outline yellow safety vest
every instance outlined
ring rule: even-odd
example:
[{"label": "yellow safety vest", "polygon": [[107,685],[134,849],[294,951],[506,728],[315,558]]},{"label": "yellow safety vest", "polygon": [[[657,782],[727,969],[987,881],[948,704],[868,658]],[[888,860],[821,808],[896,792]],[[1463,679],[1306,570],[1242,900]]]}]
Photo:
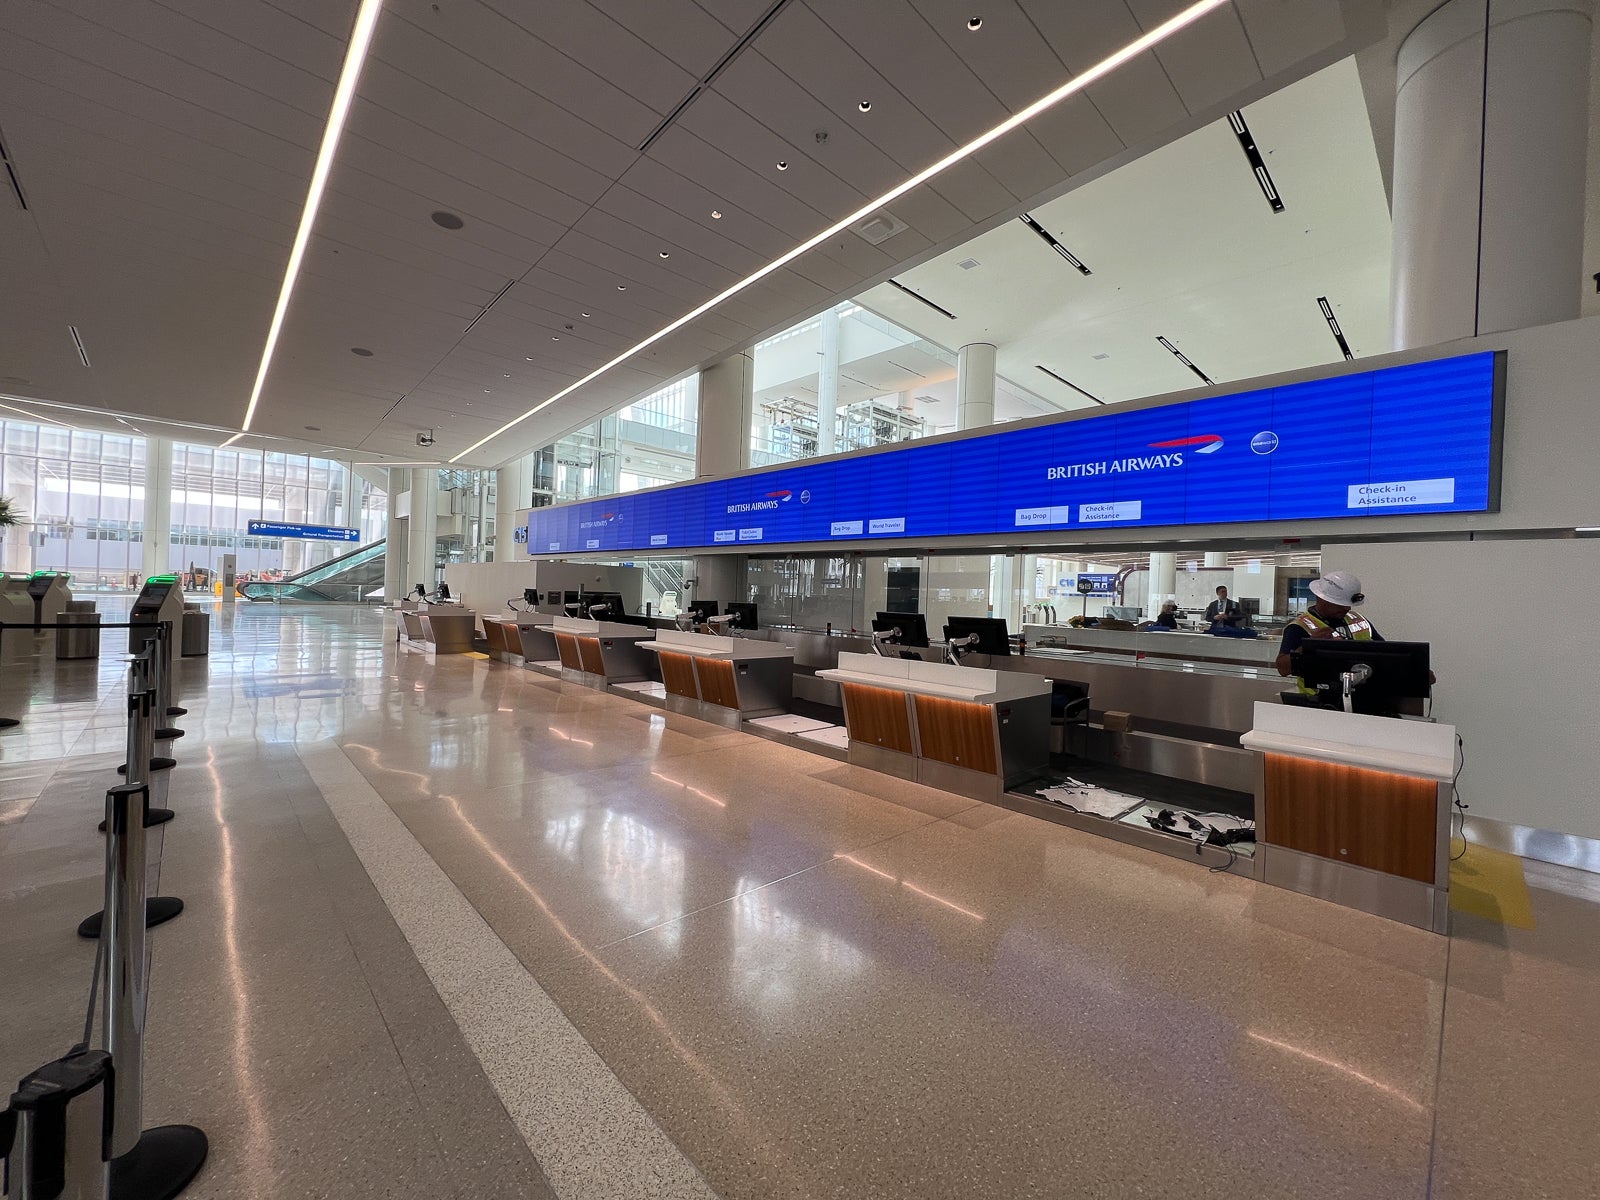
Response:
[{"label": "yellow safety vest", "polygon": [[[1371,640],[1373,635],[1373,625],[1352,608],[1344,617],[1345,637],[1354,640]],[[1321,618],[1311,610],[1307,609],[1293,620],[1292,624],[1298,625],[1310,633],[1322,628],[1333,628],[1332,623]],[[1303,679],[1296,675],[1295,680],[1299,693],[1303,695],[1317,695],[1316,690],[1307,686]]]}]

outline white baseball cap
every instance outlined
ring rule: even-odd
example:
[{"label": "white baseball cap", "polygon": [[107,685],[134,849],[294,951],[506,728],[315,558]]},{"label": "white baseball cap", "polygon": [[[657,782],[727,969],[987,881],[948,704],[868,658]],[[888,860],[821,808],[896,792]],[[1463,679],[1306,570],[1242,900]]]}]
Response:
[{"label": "white baseball cap", "polygon": [[1351,572],[1339,570],[1328,573],[1310,583],[1310,589],[1314,595],[1334,605],[1349,607],[1364,600],[1361,581]]}]

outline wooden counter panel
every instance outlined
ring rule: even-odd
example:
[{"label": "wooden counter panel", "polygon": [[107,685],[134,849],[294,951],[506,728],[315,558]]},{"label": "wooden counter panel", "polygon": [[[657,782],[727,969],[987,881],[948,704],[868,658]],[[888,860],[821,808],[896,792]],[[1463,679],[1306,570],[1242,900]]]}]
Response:
[{"label": "wooden counter panel", "polygon": [[669,693],[688,699],[698,699],[698,694],[693,659],[686,654],[661,651],[659,655],[664,686]]},{"label": "wooden counter panel", "polygon": [[583,670],[578,645],[578,640],[575,635],[557,632],[555,636],[559,657],[564,668],[575,670]]},{"label": "wooden counter panel", "polygon": [[1438,810],[1437,784],[1432,780],[1278,754],[1265,755],[1265,793],[1260,838],[1262,842],[1427,883],[1435,883]]},{"label": "wooden counter panel", "polygon": [[486,641],[491,651],[506,651],[510,648],[507,646],[504,625],[499,621],[491,619],[484,619],[483,624]]},{"label": "wooden counter panel", "polygon": [[842,683],[850,738],[907,754],[913,753],[909,713],[904,692],[852,683]]},{"label": "wooden counter panel", "polygon": [[737,687],[734,675],[734,665],[731,660],[705,657],[695,657],[694,667],[698,680],[700,697],[703,701],[737,711],[739,705]]},{"label": "wooden counter panel", "polygon": [[598,637],[580,636],[576,639],[582,669],[592,674],[604,676],[606,672]]},{"label": "wooden counter panel", "polygon": [[922,757],[988,774],[998,773],[993,706],[918,694],[914,696]]}]

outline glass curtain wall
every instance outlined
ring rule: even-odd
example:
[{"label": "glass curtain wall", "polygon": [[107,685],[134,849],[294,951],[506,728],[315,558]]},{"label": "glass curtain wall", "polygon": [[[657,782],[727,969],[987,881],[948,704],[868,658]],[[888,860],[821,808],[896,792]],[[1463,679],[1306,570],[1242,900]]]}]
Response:
[{"label": "glass curtain wall", "polygon": [[673,382],[540,450],[535,457],[534,507],[540,507],[693,480],[698,430],[699,379],[697,374]]},{"label": "glass curtain wall", "polygon": [[[61,570],[71,573],[77,590],[126,590],[140,585],[146,515],[147,447],[144,438],[0,420],[0,494],[12,499],[23,520],[0,539],[0,563],[6,571]],[[313,567],[354,548],[347,543],[254,537],[245,533],[250,519],[360,528],[363,543],[384,536],[387,522],[387,494],[354,474],[348,464],[309,456],[174,443],[172,450],[172,504],[168,571],[186,575],[196,569],[219,572],[223,553],[235,553],[240,578],[277,578]]]}]

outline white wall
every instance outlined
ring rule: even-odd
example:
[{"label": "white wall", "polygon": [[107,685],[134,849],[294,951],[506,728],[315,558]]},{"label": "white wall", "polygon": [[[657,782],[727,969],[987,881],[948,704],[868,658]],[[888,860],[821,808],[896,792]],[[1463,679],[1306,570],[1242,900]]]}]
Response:
[{"label": "white wall", "polygon": [[536,561],[532,562],[497,562],[474,564],[447,564],[444,577],[454,597],[477,611],[491,614],[505,610],[507,599],[520,598],[525,588],[536,587],[542,590],[620,591],[631,612],[640,608],[644,569],[577,562]]},{"label": "white wall", "polygon": [[1536,828],[1600,839],[1600,719],[1597,715],[1597,659],[1587,619],[1600,592],[1600,539],[1450,541],[1324,546],[1324,569],[1346,568],[1358,574],[1370,599],[1361,607],[1388,639],[1429,641],[1437,682],[1434,716],[1457,727],[1465,742],[1466,762],[1459,787],[1473,814]]}]

